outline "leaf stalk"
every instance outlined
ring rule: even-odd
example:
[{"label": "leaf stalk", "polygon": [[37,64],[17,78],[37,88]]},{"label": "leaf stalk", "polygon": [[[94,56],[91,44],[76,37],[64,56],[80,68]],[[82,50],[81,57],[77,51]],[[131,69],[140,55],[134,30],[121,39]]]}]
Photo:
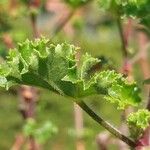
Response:
[{"label": "leaf stalk", "polygon": [[120,131],[115,128],[110,124],[94,112],[85,102],[81,101],[79,102],[76,103],[87,113],[87,114],[99,124],[107,130],[116,137],[127,144],[128,145],[133,148],[135,148],[136,144],[136,143],[126,136],[121,133]]}]

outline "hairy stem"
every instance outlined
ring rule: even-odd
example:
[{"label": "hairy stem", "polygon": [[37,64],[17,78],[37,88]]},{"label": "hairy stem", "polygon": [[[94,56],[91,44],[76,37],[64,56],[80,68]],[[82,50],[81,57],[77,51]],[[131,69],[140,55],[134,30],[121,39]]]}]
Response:
[{"label": "hairy stem", "polygon": [[76,103],[87,113],[87,114],[99,124],[102,126],[116,137],[127,144],[131,147],[134,148],[136,145],[136,143],[124,135],[118,130],[112,126],[112,125],[107,122],[102,118],[96,114],[93,110],[82,101]]}]

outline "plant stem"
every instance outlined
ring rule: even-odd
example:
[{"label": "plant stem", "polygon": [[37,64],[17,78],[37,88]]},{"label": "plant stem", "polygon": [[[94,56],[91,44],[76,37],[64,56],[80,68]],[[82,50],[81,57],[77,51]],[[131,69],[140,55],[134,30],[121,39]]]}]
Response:
[{"label": "plant stem", "polygon": [[52,39],[63,29],[66,24],[70,21],[73,16],[75,12],[75,8],[74,10],[70,11],[66,17],[64,18],[66,19],[64,19],[59,23],[54,32],[51,38]]},{"label": "plant stem", "polygon": [[127,42],[124,36],[123,30],[120,18],[118,17],[117,19],[117,23],[118,27],[121,40],[122,45],[122,49],[123,55],[126,59],[128,54],[126,47],[127,47]]},{"label": "plant stem", "polygon": [[146,108],[147,109],[150,111],[150,92],[149,90],[148,100]]},{"label": "plant stem", "polygon": [[33,34],[34,38],[38,38],[39,36],[39,34],[36,21],[37,21],[37,16],[32,14],[30,16],[31,24],[33,32]]},{"label": "plant stem", "polygon": [[[59,23],[57,27],[56,25],[56,28],[51,38],[52,40],[60,31],[61,33],[61,31],[65,26],[71,19],[74,15],[76,11],[82,7],[84,6],[80,6],[77,8],[75,8],[70,11],[66,17],[66,18],[62,20],[63,21]],[[86,5],[90,2],[94,0],[90,0],[88,1],[87,1],[85,5]]]},{"label": "plant stem", "polygon": [[131,147],[134,148],[136,145],[136,143],[129,138],[124,135],[118,130],[115,128],[110,124],[102,118],[95,113],[91,108],[82,101],[76,103],[93,119],[99,124],[111,133],[116,137],[127,144]]}]

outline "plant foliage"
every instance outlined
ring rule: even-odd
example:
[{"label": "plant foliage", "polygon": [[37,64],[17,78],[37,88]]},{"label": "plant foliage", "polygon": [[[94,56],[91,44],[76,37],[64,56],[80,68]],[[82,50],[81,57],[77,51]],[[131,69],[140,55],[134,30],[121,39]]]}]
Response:
[{"label": "plant foliage", "polygon": [[124,109],[127,105],[137,106],[140,101],[139,92],[138,88],[135,82],[129,83],[126,78],[119,74],[114,71],[93,71],[93,67],[101,62],[99,59],[95,58],[88,54],[82,55],[79,62],[77,56],[79,51],[77,47],[70,45],[66,43],[54,45],[53,44],[49,44],[49,40],[44,38],[40,39],[33,41],[26,40],[25,42],[19,44],[17,49],[11,50],[6,62],[0,65],[0,86],[7,89],[13,85],[18,84],[22,84],[42,87],[58,93],[63,95],[79,99],[86,96],[96,94],[103,94],[105,99],[113,103],[118,104],[118,109]]},{"label": "plant foliage", "polygon": [[127,105],[137,106],[140,101],[141,101],[139,96],[139,92],[140,92],[138,87],[137,86],[135,82],[131,83],[128,82],[122,75],[117,73],[113,71],[104,71],[99,74],[97,79],[98,87],[103,87],[104,90],[108,92],[104,98],[109,101],[113,103],[117,103],[119,109],[124,109]]},{"label": "plant foliage", "polygon": [[132,113],[128,116],[127,121],[127,122],[129,126],[129,128],[131,132],[130,132],[132,137],[135,138],[137,138],[142,135],[143,131],[149,126],[150,120],[150,112],[148,110],[144,109],[139,109],[138,112]]},{"label": "plant foliage", "polygon": [[30,118],[28,119],[27,119],[26,123],[23,128],[23,133],[24,131],[25,136],[30,137],[28,136],[33,136],[39,143],[43,144],[48,140],[55,134],[57,133],[58,129],[49,121],[47,121],[39,127],[37,123],[36,123],[34,119]]},{"label": "plant foliage", "polygon": [[150,0],[98,0],[99,4],[99,6],[105,10],[108,10],[114,13],[115,15],[124,16],[132,17],[137,18],[140,20],[140,24],[141,23],[148,27],[149,29],[150,25],[150,21],[149,23],[150,17]]}]

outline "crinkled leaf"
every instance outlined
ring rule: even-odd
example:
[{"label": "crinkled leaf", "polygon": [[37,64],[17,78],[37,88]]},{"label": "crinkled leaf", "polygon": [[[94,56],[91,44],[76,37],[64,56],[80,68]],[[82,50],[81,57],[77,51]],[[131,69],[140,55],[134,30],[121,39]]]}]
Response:
[{"label": "crinkled leaf", "polygon": [[79,63],[76,59],[76,56],[78,48],[71,45],[65,43],[56,45],[50,44],[48,40],[44,38],[41,39],[37,39],[33,41],[26,40],[25,42],[19,44],[18,48],[14,50],[11,50],[6,62],[0,65],[0,86],[7,88],[16,84],[22,84],[34,86],[38,86],[44,88],[54,91],[60,94],[70,96],[78,99],[89,95],[98,94],[103,94],[107,100],[113,103],[118,103],[118,108],[122,109],[129,105],[136,106],[140,102],[139,91],[135,83],[129,83],[122,75],[117,73],[114,71],[100,71],[96,67],[100,65],[100,60],[91,56],[87,54],[81,56]]},{"label": "crinkled leaf", "polygon": [[120,85],[116,84],[112,85],[112,87],[108,89],[108,96],[105,96],[105,99],[108,100],[113,103],[117,103],[118,105],[118,109],[123,109],[128,106],[130,105],[133,106],[138,106],[138,105],[141,100],[139,96],[138,95],[139,91],[136,85],[134,83],[132,84],[124,84]]},{"label": "crinkled leaf", "polygon": [[114,15],[118,15],[122,17],[127,16],[134,18],[138,18],[140,20],[140,24],[141,23],[148,27],[147,29],[149,29],[150,25],[149,21],[150,19],[150,0],[98,0],[98,1],[100,8],[105,9],[103,10],[108,10],[108,11],[113,13]]},{"label": "crinkled leaf", "polygon": [[144,109],[140,109],[140,110],[137,111],[139,112],[132,113],[128,116],[127,121],[129,128],[131,131],[131,135],[133,138],[137,138],[142,135],[143,131],[149,126],[150,120],[150,112],[148,110]]},{"label": "crinkled leaf", "polygon": [[94,72],[93,72],[92,68],[100,62],[100,60],[96,58],[94,58],[90,55],[89,54],[85,54],[84,56],[83,54],[82,62],[83,60],[81,68],[80,75],[81,80],[83,80],[84,89],[88,89],[94,82],[94,78],[93,73],[96,73]]},{"label": "crinkled leaf", "polygon": [[103,91],[103,94],[105,94],[104,98],[112,103],[116,103],[118,107],[118,109],[123,109],[129,105],[136,106],[138,105],[141,100],[139,96],[139,90],[137,86],[133,81],[133,83],[129,83],[122,75],[117,73],[114,71],[104,71],[100,73],[99,73],[97,77],[96,78],[97,87],[98,91]]},{"label": "crinkled leaf", "polygon": [[[48,40],[43,38],[42,39],[38,39],[34,41],[31,41],[27,40],[24,42],[19,44],[17,50],[11,50],[11,51],[8,57],[8,61],[0,66],[0,75],[7,80],[7,84],[4,86],[9,88],[10,85],[18,83],[19,84],[25,84],[35,86],[40,86],[60,93],[63,94],[63,92],[59,87],[59,83],[64,76],[65,76],[68,69],[69,63],[71,63],[67,60],[72,58],[76,50],[76,48],[72,45],[70,45],[65,43],[57,46],[48,44]],[[60,51],[57,49],[61,49]]]},{"label": "crinkled leaf", "polygon": [[121,83],[124,79],[122,75],[118,73],[117,74],[114,70],[110,71],[108,70],[106,71],[101,72],[97,75],[96,80],[98,88],[99,87],[107,88],[111,86],[111,85],[115,83],[119,83],[120,82]]}]

